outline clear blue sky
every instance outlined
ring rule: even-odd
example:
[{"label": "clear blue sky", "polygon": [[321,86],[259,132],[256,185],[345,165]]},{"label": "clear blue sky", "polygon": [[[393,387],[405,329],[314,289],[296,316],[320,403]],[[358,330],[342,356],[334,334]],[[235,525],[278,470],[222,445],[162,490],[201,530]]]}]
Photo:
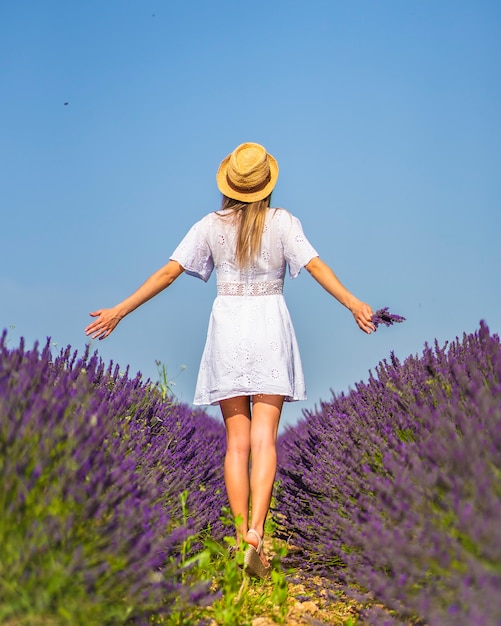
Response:
[{"label": "clear blue sky", "polygon": [[[0,327],[9,329],[12,347],[22,335],[30,345],[49,336],[55,344],[83,350],[89,311],[118,303],[163,264],[192,223],[220,205],[214,174],[221,159],[242,141],[259,141],[279,160],[280,176],[272,201],[299,216],[309,239],[350,290],[377,309],[385,306],[408,318],[404,324],[366,336],[358,330],[349,312],[327,295],[306,272],[285,287],[300,346],[310,399],[287,406],[283,422],[293,424],[303,411],[364,379],[393,349],[399,358],[421,352],[425,342],[444,342],[476,329],[483,318],[494,332],[501,331],[501,200],[501,4],[496,0],[350,0],[164,1],[87,0],[83,2],[25,0],[0,4]],[[180,400],[191,402],[215,287],[214,276],[207,284],[184,275],[168,290],[124,320],[109,339],[91,344],[103,357],[157,379],[156,359],[166,364]]]}]

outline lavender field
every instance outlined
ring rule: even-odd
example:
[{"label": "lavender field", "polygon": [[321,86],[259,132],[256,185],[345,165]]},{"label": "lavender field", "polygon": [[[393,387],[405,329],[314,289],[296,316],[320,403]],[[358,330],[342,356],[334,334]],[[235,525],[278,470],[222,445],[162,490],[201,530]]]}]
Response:
[{"label": "lavender field", "polygon": [[[224,545],[223,513],[227,504],[222,473],[225,437],[221,422],[163,395],[157,386],[102,362],[96,354],[78,355],[69,347],[54,357],[48,345],[11,347],[5,332],[0,341],[0,624],[210,624],[209,619],[184,618],[193,606],[210,606],[228,591],[215,584],[207,557],[207,545]],[[378,365],[368,381],[320,406],[279,437],[279,467],[273,513],[277,534],[290,547],[284,565],[301,571],[303,576],[320,574],[333,590],[342,588],[361,604],[359,624],[499,625],[501,616],[501,345],[483,322],[477,331],[445,346],[425,346],[423,353],[399,362],[393,355]],[[247,624],[246,617],[234,615],[224,623]]]},{"label": "lavender field", "polygon": [[[477,332],[444,346],[425,347],[421,357],[413,356],[400,363],[394,356],[378,365],[375,375],[352,391],[324,403],[281,438],[276,515],[281,522],[281,533],[296,547],[289,556],[300,568],[320,573],[333,582],[342,583],[370,608],[364,612],[364,621],[371,624],[413,623],[434,626],[495,626],[501,623],[501,350],[498,336],[492,336],[483,322]],[[374,608],[383,603],[385,610]]]},{"label": "lavender field", "polygon": [[186,406],[162,400],[162,394],[149,383],[120,373],[118,367],[106,366],[94,355],[76,356],[69,348],[53,359],[48,347],[8,349],[5,332],[0,343],[0,495],[2,515],[0,523],[0,623],[20,624],[25,616],[39,615],[42,624],[147,624],[152,615],[168,614],[182,603],[207,602],[211,595],[208,585],[190,584],[190,576],[181,571],[180,561],[187,538],[209,528],[216,537],[222,536],[221,509],[226,503],[222,471],[225,438],[223,426],[202,412],[195,412]]}]

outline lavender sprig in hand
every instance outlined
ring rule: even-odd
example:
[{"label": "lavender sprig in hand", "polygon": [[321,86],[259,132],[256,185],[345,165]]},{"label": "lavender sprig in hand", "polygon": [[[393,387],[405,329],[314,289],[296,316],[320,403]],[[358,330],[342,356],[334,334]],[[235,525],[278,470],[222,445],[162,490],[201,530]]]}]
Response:
[{"label": "lavender sprig in hand", "polygon": [[372,321],[377,331],[377,329],[380,324],[384,324],[386,326],[390,326],[395,323],[399,323],[403,322],[407,318],[397,315],[389,313],[389,309],[390,308],[386,307],[378,310],[372,317]]}]

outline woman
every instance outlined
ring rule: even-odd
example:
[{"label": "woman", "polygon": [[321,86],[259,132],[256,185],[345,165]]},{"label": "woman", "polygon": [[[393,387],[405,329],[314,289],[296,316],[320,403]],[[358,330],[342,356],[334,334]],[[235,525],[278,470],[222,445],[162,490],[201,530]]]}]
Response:
[{"label": "woman", "polygon": [[360,329],[369,334],[374,330],[371,307],[355,297],[345,288],[307,240],[298,219],[285,210],[270,208],[271,193],[278,179],[278,163],[259,143],[243,143],[223,160],[217,173],[217,185],[223,196],[222,209],[207,215],[193,226],[171,256],[169,262],[150,277],[136,292],[111,309],[101,309],[89,314],[96,318],[86,329],[86,334],[99,339],[107,337],[123,317],[166,288],[184,272],[207,281],[215,267],[217,278],[217,295],[212,310],[193,403],[205,405],[219,404],[226,428],[225,484],[232,513],[240,522],[236,527],[237,545],[243,540],[248,544],[244,560],[246,571],[252,576],[265,577],[271,568],[262,549],[265,520],[269,509],[276,470],[276,439],[283,402],[306,399],[302,366],[293,326],[282,293],[286,266],[294,279],[303,267],[335,298],[351,311]]}]

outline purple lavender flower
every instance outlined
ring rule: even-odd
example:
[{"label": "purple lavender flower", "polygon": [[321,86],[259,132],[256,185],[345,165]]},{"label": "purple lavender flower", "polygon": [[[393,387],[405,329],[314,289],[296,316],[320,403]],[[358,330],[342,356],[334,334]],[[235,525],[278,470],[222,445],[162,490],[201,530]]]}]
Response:
[{"label": "purple lavender flower", "polygon": [[399,323],[404,322],[406,318],[389,312],[389,307],[384,308],[380,309],[373,315],[372,320],[373,323],[376,328],[377,329],[380,324],[384,324],[386,326],[390,326],[395,323]]},{"label": "purple lavender flower", "polygon": [[[0,501],[3,505],[0,528],[0,579],[6,582],[0,593],[0,605],[8,606],[10,612],[0,614],[22,619],[26,609],[23,597],[37,598],[30,610],[41,615],[61,607],[84,623],[126,623],[118,616],[122,610],[130,624],[150,623],[147,617],[166,613],[184,603],[210,601],[212,595],[206,585],[190,579],[180,562],[181,546],[202,530],[210,528],[214,537],[225,532],[219,514],[226,501],[222,469],[225,444],[224,426],[213,418],[186,405],[165,400],[151,382],[121,374],[119,366],[105,366],[96,354],[80,357],[68,347],[53,360],[48,343],[43,350],[27,350],[22,339],[17,349],[8,348],[5,331],[0,338]],[[92,612],[92,620],[84,619],[81,606]],[[116,613],[111,620],[105,613],[110,605]],[[183,507],[180,496],[185,490],[189,493]]]},{"label": "purple lavender flower", "polygon": [[319,572],[335,583],[343,583],[347,592],[364,589],[367,597],[358,599],[363,603],[376,604],[362,619],[369,624],[425,623],[431,626],[457,626],[461,624],[501,624],[501,542],[499,477],[501,468],[501,347],[498,335],[491,336],[483,321],[478,332],[433,349],[426,344],[422,357],[410,356],[402,364],[394,355],[379,364],[367,383],[360,383],[349,393],[338,396],[320,406],[280,437],[276,518],[283,536],[295,546],[288,560],[295,566]]}]

